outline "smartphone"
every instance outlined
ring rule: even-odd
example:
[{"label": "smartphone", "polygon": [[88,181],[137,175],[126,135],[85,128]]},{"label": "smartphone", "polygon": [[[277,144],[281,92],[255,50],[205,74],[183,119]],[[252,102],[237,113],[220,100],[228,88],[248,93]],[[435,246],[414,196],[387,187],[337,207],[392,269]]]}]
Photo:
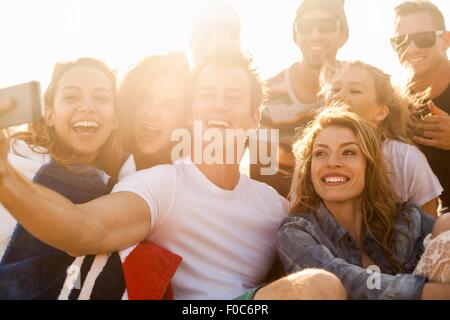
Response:
[{"label": "smartphone", "polygon": [[14,104],[13,107],[0,113],[0,128],[6,128],[21,125],[39,120],[43,116],[43,112],[41,100],[40,85],[38,81],[32,81],[26,83],[0,89],[0,99],[5,98],[9,98],[14,100]]}]

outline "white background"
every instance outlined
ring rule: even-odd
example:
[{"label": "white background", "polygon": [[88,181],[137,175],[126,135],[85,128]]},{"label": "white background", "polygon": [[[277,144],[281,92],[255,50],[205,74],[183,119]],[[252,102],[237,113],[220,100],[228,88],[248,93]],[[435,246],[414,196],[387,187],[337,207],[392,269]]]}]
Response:
[{"label": "white background", "polygon": [[[0,0],[0,31],[2,44],[0,63],[0,87],[32,80],[41,80],[44,89],[49,80],[53,66],[56,62],[69,60],[84,56],[92,56],[102,59],[118,71],[120,77],[130,65],[147,55],[177,50],[187,51],[193,13],[196,7],[202,5],[203,0],[84,0],[79,1],[67,0]],[[242,25],[242,47],[252,53],[263,77],[269,77],[289,65],[300,57],[299,49],[293,44],[291,32],[293,17],[300,0],[229,0],[240,16]],[[400,79],[400,67],[388,41],[393,32],[393,9],[399,0],[346,0],[345,6],[350,28],[350,38],[337,57],[348,60],[360,59],[380,67]],[[435,0],[434,2],[446,16],[447,26],[450,25],[450,0]]]}]

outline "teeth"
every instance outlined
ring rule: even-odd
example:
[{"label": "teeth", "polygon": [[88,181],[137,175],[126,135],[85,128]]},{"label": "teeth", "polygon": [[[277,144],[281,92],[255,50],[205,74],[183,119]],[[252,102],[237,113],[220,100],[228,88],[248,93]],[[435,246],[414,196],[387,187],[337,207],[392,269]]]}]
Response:
[{"label": "teeth", "polygon": [[330,183],[343,183],[347,181],[347,179],[343,177],[326,177],[325,180],[325,182]]},{"label": "teeth", "polygon": [[231,127],[230,126],[230,125],[227,121],[219,120],[209,120],[207,123],[208,126],[217,126],[227,128]]},{"label": "teeth", "polygon": [[149,125],[145,125],[143,126],[145,129],[152,130],[159,130],[159,128],[155,126]]},{"label": "teeth", "polygon": [[422,57],[420,58],[410,59],[410,62],[415,63],[417,63],[422,61],[425,59]]},{"label": "teeth", "polygon": [[95,127],[95,128],[99,127],[98,123],[94,121],[78,121],[73,124],[73,127]]}]

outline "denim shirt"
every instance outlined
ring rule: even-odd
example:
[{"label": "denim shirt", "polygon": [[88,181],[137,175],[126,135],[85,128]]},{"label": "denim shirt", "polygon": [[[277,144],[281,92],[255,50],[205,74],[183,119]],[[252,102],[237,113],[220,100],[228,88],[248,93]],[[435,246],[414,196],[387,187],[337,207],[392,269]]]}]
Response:
[{"label": "denim shirt", "polygon": [[419,206],[409,203],[398,206],[399,213],[394,224],[396,231],[394,238],[394,255],[405,269],[405,274],[395,274],[383,252],[380,246],[366,230],[363,237],[363,247],[364,251],[378,267],[380,274],[362,267],[362,260],[360,252],[355,242],[348,232],[338,224],[325,206],[321,204],[315,212],[294,215],[284,220],[277,234],[277,249],[286,272],[293,273],[308,268],[319,268],[324,269],[336,275],[341,281],[346,289],[350,299],[419,299],[424,285],[426,281],[425,277],[412,274],[424,250],[423,241],[431,231],[435,221],[434,218],[424,213]]}]

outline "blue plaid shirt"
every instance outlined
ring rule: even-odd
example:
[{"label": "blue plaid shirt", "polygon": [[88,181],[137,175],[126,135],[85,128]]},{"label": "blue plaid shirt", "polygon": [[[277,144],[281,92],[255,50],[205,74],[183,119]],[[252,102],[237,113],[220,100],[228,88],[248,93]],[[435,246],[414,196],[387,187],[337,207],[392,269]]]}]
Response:
[{"label": "blue plaid shirt", "polygon": [[277,234],[277,249],[286,272],[293,273],[306,268],[319,268],[324,269],[336,275],[341,281],[346,289],[350,299],[419,299],[427,278],[412,274],[420,258],[424,251],[423,240],[431,232],[435,221],[433,217],[424,213],[419,206],[408,203],[399,206],[399,213],[395,222],[396,230],[394,252],[396,259],[405,267],[405,273],[397,275],[391,267],[380,246],[370,234],[366,231],[363,238],[363,249],[377,266],[381,273],[375,273],[363,267],[360,252],[350,234],[336,222],[331,214],[323,204],[313,213],[298,214],[285,219]]}]

